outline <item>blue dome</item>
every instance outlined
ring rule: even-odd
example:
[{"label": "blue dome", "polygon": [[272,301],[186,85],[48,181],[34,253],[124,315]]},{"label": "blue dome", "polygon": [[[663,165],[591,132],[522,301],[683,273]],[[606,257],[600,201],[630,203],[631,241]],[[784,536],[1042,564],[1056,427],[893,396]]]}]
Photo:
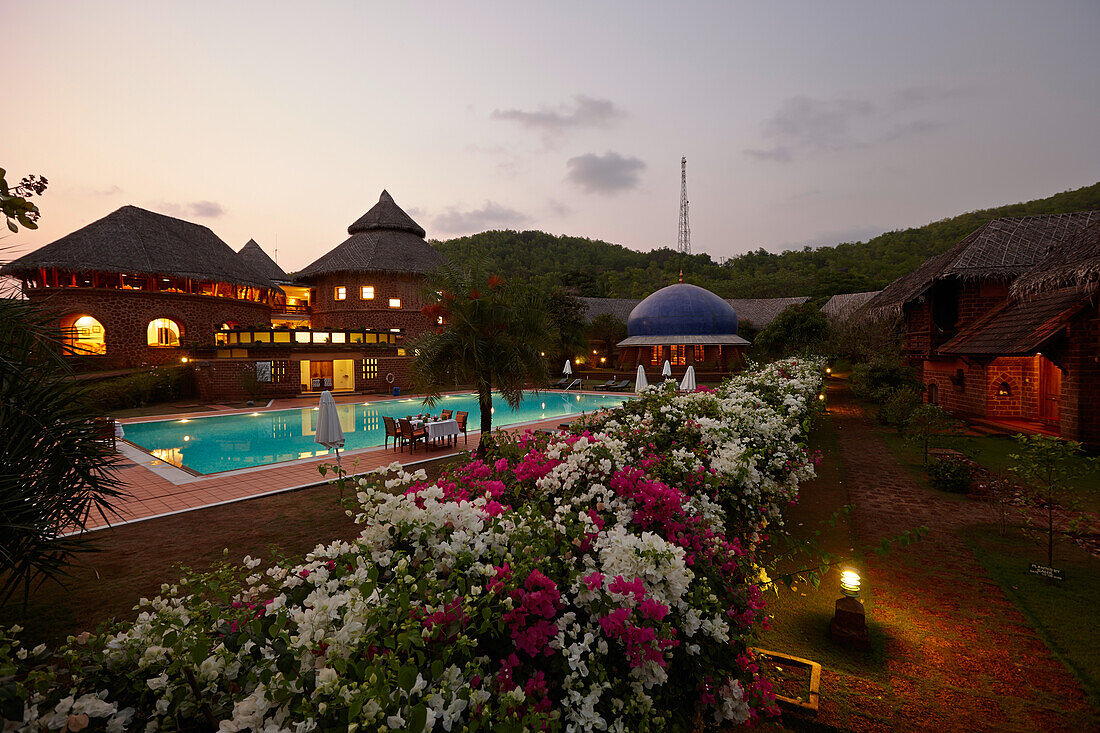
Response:
[{"label": "blue dome", "polygon": [[692,284],[678,283],[658,290],[640,302],[631,312],[627,322],[629,336],[724,335],[736,335],[738,330],[738,318],[734,309],[724,300],[712,292]]}]

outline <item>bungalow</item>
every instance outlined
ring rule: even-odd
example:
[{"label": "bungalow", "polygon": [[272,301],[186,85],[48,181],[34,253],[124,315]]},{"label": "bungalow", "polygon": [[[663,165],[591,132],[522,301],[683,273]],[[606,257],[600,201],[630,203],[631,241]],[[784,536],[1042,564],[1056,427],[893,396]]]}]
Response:
[{"label": "bungalow", "polygon": [[1097,307],[1100,266],[1100,211],[1000,219],[989,222],[952,247],[886,287],[865,305],[870,316],[902,315],[905,353],[925,386],[924,399],[957,414],[1006,425],[1010,428],[1051,433],[1090,444],[1100,444],[1100,314]]}]

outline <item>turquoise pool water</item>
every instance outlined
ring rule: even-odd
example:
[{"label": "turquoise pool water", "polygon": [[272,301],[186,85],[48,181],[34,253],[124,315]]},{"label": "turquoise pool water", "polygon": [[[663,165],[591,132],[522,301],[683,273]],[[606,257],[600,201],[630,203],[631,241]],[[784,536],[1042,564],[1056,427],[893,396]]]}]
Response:
[{"label": "turquoise pool water", "polygon": [[[313,442],[317,416],[316,408],[305,408],[125,424],[125,438],[157,458],[202,474],[207,474],[329,454],[328,450]],[[519,409],[514,411],[494,392],[494,427],[578,414],[620,405],[627,397],[554,392],[527,392]],[[338,405],[338,412],[346,443],[344,451],[380,446],[385,442],[383,416],[400,418],[428,411],[418,398]],[[437,416],[443,409],[469,412],[469,429],[476,430],[480,425],[480,411],[475,394],[447,395],[430,411]]]}]

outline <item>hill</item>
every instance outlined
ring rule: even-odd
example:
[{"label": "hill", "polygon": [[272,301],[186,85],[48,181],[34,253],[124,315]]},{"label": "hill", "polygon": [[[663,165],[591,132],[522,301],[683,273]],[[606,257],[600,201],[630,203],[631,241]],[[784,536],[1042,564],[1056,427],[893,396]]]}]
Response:
[{"label": "hill", "polygon": [[510,279],[520,279],[542,287],[564,286],[575,290],[579,296],[639,298],[647,295],[660,285],[673,283],[682,267],[685,281],[700,285],[728,298],[809,296],[824,297],[835,294],[879,289],[946,249],[983,224],[995,218],[1100,209],[1100,183],[1041,199],[966,213],[914,228],[888,232],[866,241],[774,253],[762,249],[729,259],[720,265],[707,254],[684,256],[667,247],[644,253],[604,241],[530,231],[497,230],[431,243],[454,262],[465,263],[481,256],[493,270]]}]

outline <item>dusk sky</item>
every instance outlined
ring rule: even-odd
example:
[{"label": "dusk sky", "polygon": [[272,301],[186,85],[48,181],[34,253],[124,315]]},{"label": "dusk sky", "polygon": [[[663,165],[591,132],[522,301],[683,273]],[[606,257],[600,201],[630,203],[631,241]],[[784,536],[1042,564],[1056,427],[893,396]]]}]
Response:
[{"label": "dusk sky", "polygon": [[500,228],[528,228],[603,239],[643,250],[676,244],[681,155],[687,155],[693,250],[725,258],[751,249],[836,244],[989,206],[1041,197],[1100,181],[1100,1],[970,2],[498,2],[0,2],[0,63],[5,70],[0,159],[10,182],[32,172],[49,177],[40,230],[0,239],[19,253],[46,244],[128,203],[205,224],[236,250],[253,237],[289,271],[299,269],[346,238],[346,227],[374,204],[383,187],[436,239]]}]

